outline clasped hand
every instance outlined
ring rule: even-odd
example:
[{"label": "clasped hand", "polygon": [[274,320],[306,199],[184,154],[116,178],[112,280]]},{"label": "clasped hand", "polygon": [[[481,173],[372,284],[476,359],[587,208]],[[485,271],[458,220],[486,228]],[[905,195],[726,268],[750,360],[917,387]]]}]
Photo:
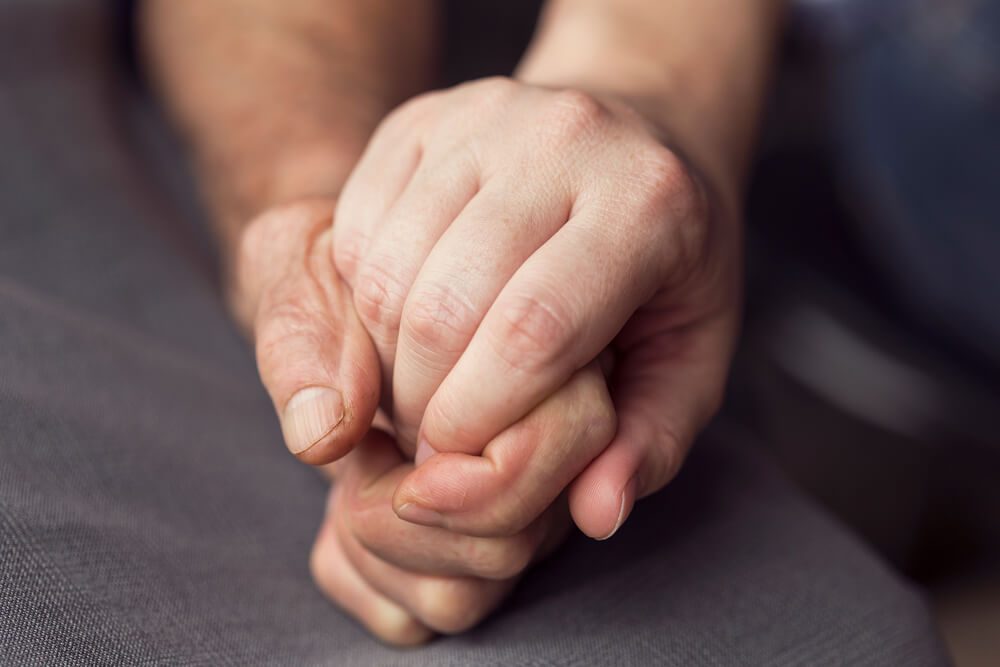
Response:
[{"label": "clasped hand", "polygon": [[523,570],[557,546],[573,522],[590,537],[607,538],[623,524],[636,499],[658,490],[673,477],[695,435],[718,407],[734,338],[739,300],[739,236],[708,184],[673,148],[666,128],[656,126],[625,101],[572,90],[552,90],[505,79],[486,79],[414,98],[385,118],[337,198],[303,200],[267,211],[246,227],[237,278],[255,340],[260,375],[277,408],[287,446],[301,461],[328,466],[336,480],[310,562],[320,588],[383,640],[400,644],[420,643],[436,633],[458,633],[483,619],[506,596]]}]

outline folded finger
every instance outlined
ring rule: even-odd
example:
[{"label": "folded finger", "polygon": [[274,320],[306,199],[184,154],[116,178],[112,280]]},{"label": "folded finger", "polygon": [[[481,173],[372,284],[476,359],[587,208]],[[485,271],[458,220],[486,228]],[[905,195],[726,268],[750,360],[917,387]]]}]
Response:
[{"label": "folded finger", "polygon": [[412,285],[425,259],[440,236],[473,197],[479,186],[477,169],[468,155],[458,153],[441,156],[426,156],[396,201],[377,224],[377,232],[360,259],[352,285],[355,309],[375,344],[383,368],[384,394],[392,394],[391,380],[403,307]]},{"label": "folded finger", "polygon": [[426,626],[440,633],[453,634],[462,632],[477,624],[498,606],[514,585],[514,580],[495,581],[471,577],[448,577],[425,575],[402,569],[383,560],[363,547],[352,534],[345,521],[340,517],[334,521],[344,553],[352,565],[368,584],[382,595],[406,610]]},{"label": "folded finger", "polygon": [[[664,278],[661,263],[669,264],[654,239],[626,233],[605,207],[584,207],[517,270],[490,308],[468,346],[429,401],[421,424],[419,448],[479,454],[487,443],[565,383],[573,373],[597,357],[640,305],[651,298]],[[628,262],[621,261],[621,256],[633,258]]]},{"label": "folded finger", "polygon": [[399,517],[427,526],[440,526],[457,533],[487,537],[518,535],[536,521],[585,467],[604,450],[615,434],[616,416],[599,364],[595,361],[576,373],[569,382],[515,425],[507,429],[488,444],[482,456],[443,452],[432,456],[401,481],[392,502]]},{"label": "folded finger", "polygon": [[427,402],[464,351],[490,306],[517,268],[568,219],[572,202],[565,188],[532,188],[530,184],[544,181],[541,174],[519,173],[494,177],[486,183],[439,238],[421,266],[403,307],[393,375],[393,415],[399,436],[414,444]]},{"label": "folded finger", "polygon": [[336,222],[334,232],[334,257],[337,269],[349,285],[353,287],[360,262],[377,233],[379,223],[399,197],[417,169],[422,155],[420,132],[415,131],[420,115],[420,102],[411,102],[400,107],[388,115],[376,129],[341,191],[334,217]]},{"label": "folded finger", "polygon": [[619,429],[613,441],[573,482],[569,494],[572,517],[584,534],[597,539],[608,539],[623,525],[637,500],[662,488],[675,475],[698,433],[717,410],[722,399],[736,326],[735,309],[725,309],[725,315],[709,319],[690,329],[644,338],[642,343],[625,353],[616,371],[616,399],[619,417]]},{"label": "folded finger", "polygon": [[345,555],[332,522],[325,521],[318,534],[310,557],[310,569],[314,580],[321,591],[362,624],[374,635],[387,643],[403,646],[416,645],[428,641],[434,633],[401,606],[391,601],[371,587],[357,571]]},{"label": "folded finger", "polygon": [[440,528],[423,526],[403,520],[392,509],[392,498],[400,481],[413,470],[412,464],[405,463],[391,440],[383,435],[374,435],[367,438],[344,462],[338,484],[341,520],[354,538],[367,550],[386,562],[414,573],[438,576],[476,577],[495,580],[509,579],[520,574],[533,560],[553,528],[553,516],[543,517],[517,534],[496,538],[472,537]]}]

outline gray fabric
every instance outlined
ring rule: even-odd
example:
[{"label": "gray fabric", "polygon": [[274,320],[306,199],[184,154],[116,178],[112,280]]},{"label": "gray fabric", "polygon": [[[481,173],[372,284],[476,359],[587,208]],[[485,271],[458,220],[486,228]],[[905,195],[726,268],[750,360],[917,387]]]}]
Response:
[{"label": "gray fabric", "polygon": [[324,483],[285,453],[270,404],[257,381],[251,354],[226,318],[206,258],[160,133],[139,111],[138,99],[113,66],[105,4],[80,0],[0,0],[0,382],[0,663],[7,664],[626,665],[935,665],[947,662],[922,600],[860,545],[783,483],[755,451],[722,432],[702,443],[679,479],[657,498],[641,503],[623,532],[607,544],[578,539],[529,576],[500,614],[475,631],[416,650],[398,651],[380,645],[315,591],[307,573],[307,553],[324,506]]}]

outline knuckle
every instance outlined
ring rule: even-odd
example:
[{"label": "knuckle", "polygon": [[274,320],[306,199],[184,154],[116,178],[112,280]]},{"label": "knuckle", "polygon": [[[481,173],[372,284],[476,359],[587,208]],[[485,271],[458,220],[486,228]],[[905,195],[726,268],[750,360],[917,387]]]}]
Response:
[{"label": "knuckle", "polygon": [[288,356],[284,353],[290,346],[290,341],[294,340],[300,346],[309,341],[311,337],[316,335],[314,324],[315,316],[300,297],[291,296],[271,303],[262,304],[255,328],[255,344],[257,360],[266,383],[268,379],[269,371]]},{"label": "knuckle", "polygon": [[643,200],[659,212],[672,214],[673,219],[685,220],[698,217],[703,201],[700,189],[692,171],[674,152],[665,147],[657,145],[645,150],[636,162],[636,167],[639,171],[637,180],[643,192]]},{"label": "knuckle", "polygon": [[[367,613],[360,613],[356,610],[350,612],[357,617],[376,635],[385,641],[399,645],[413,645],[425,642],[430,638],[430,632],[412,615],[389,601],[378,598],[373,598],[367,601]],[[311,551],[309,561],[309,572],[318,589],[325,595],[340,604],[349,602],[341,597],[345,582],[341,578],[345,576],[341,567],[334,566],[331,560],[333,546],[329,540],[336,539],[329,533],[321,536]]]},{"label": "knuckle", "polygon": [[528,537],[521,534],[505,538],[488,538],[472,540],[465,556],[465,561],[478,576],[488,579],[499,580],[511,579],[525,570],[532,560],[534,553],[534,545]]},{"label": "knuckle", "polygon": [[368,330],[370,334],[389,340],[394,339],[398,332],[403,304],[405,299],[406,289],[402,282],[379,264],[368,262],[360,269],[354,292],[354,303],[357,314]]},{"label": "knuckle", "polygon": [[481,105],[488,109],[494,109],[505,106],[515,94],[518,88],[518,84],[508,77],[504,76],[492,76],[480,80],[474,84],[478,91],[478,98]]},{"label": "knuckle", "polygon": [[269,266],[273,266],[276,256],[287,254],[279,251],[288,244],[287,235],[282,233],[283,222],[290,217],[294,219],[297,215],[288,215],[289,206],[273,209],[258,217],[246,226],[239,238],[235,255],[237,274],[240,278],[259,279]]},{"label": "knuckle", "polygon": [[395,128],[408,125],[412,117],[419,109],[423,100],[421,96],[416,96],[407,100],[387,113],[383,118],[376,129],[374,133],[380,137],[387,133],[391,133]]},{"label": "knuckle", "polygon": [[420,121],[429,108],[440,95],[439,91],[429,91],[418,94],[407,100],[392,110],[384,117],[376,130],[376,134],[381,138],[387,135],[392,136],[399,132],[404,132]]},{"label": "knuckle", "polygon": [[503,502],[501,506],[495,509],[484,521],[481,529],[491,535],[498,536],[512,536],[523,530],[534,517],[530,516],[527,508],[519,497],[510,497]]},{"label": "knuckle", "polygon": [[255,330],[258,347],[263,343],[278,345],[287,337],[300,335],[313,330],[318,308],[313,301],[313,294],[304,286],[294,284],[285,289],[277,290],[276,294],[263,299]]},{"label": "knuckle", "polygon": [[316,240],[324,237],[322,232],[332,224],[332,206],[329,201],[317,199],[296,202],[272,208],[251,221],[240,234],[233,257],[235,274],[240,291],[249,302],[244,316],[251,317],[262,294],[290,273],[289,268],[309,259],[310,253],[315,253],[319,245]]},{"label": "knuckle", "polygon": [[447,353],[461,352],[474,332],[476,324],[476,318],[471,303],[454,289],[441,285],[429,285],[415,288],[404,306],[402,326],[417,344],[427,349],[443,351]]},{"label": "knuckle", "polygon": [[607,389],[606,380],[599,374],[595,374],[589,381],[584,383],[581,394],[575,402],[576,408],[572,417],[583,426],[583,437],[585,441],[609,443],[617,431],[618,422],[617,413]]},{"label": "knuckle", "polygon": [[710,239],[709,201],[706,192],[692,170],[673,152],[661,145],[648,150],[636,163],[638,170],[636,181],[640,187],[638,199],[639,203],[637,214],[634,218],[645,237],[656,239],[657,246],[668,248],[672,260],[661,264],[664,270],[668,269],[677,275],[687,275],[696,270],[705,255]]},{"label": "knuckle", "polygon": [[563,90],[554,94],[546,116],[553,135],[558,139],[564,141],[574,141],[593,132],[604,120],[607,114],[603,105],[594,97],[581,91],[573,90]]},{"label": "knuckle", "polygon": [[370,520],[370,515],[366,516],[366,510],[371,509],[372,499],[363,495],[363,486],[355,480],[351,480],[352,483],[343,483],[340,491],[341,495],[341,508],[340,513],[346,529],[355,539],[367,546],[378,541],[378,538],[382,536],[383,527],[377,523]]},{"label": "knuckle", "polygon": [[416,595],[416,604],[420,618],[431,628],[443,634],[457,634],[469,629],[481,620],[483,614],[481,598],[474,583],[458,579],[424,579],[417,584]]},{"label": "knuckle", "polygon": [[585,438],[595,443],[602,444],[607,444],[614,438],[618,427],[617,415],[610,401],[603,401],[588,413],[587,420],[585,424]]},{"label": "knuckle", "polygon": [[[538,502],[530,497],[530,492],[519,488],[516,482],[517,478],[523,471],[522,464],[502,460],[496,464],[499,478],[505,484],[507,489],[503,496],[491,503],[482,513],[477,525],[477,534],[506,539],[516,539],[521,535],[538,515],[543,508],[538,507]],[[501,435],[505,440],[505,447],[515,451],[532,451],[539,447],[552,433],[547,433],[550,425],[541,425],[530,418],[514,425]],[[511,544],[507,547],[523,547],[523,544]]]},{"label": "knuckle", "polygon": [[499,319],[493,339],[498,356],[511,368],[527,372],[539,370],[549,364],[572,334],[570,321],[566,308],[554,299],[543,299],[537,296],[515,296],[507,299],[499,305]]},{"label": "knuckle", "polygon": [[367,239],[356,233],[346,234],[336,238],[333,249],[334,266],[341,276],[346,277],[355,275],[363,259],[363,249],[367,244]]}]

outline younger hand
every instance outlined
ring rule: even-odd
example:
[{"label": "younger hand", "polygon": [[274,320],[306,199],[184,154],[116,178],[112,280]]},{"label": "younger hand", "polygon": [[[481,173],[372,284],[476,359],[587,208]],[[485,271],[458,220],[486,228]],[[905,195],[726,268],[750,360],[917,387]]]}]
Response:
[{"label": "younger hand", "polygon": [[435,494],[436,451],[480,456],[487,444],[610,346],[617,359],[611,386],[620,428],[607,450],[588,453],[594,459],[575,481],[560,476],[566,467],[576,468],[579,453],[565,450],[529,475],[533,483],[546,488],[571,482],[568,501],[575,521],[588,536],[607,537],[620,527],[635,499],[659,489],[673,476],[695,436],[720,402],[736,327],[740,277],[739,228],[711,188],[667,142],[669,138],[626,102],[573,90],[553,90],[506,79],[488,79],[415,98],[389,116],[377,130],[343,190],[336,212],[334,260],[340,273],[353,288],[355,306],[378,351],[390,410],[402,446],[417,447],[417,464],[429,459],[396,496],[401,516],[438,525],[459,525]]}]

